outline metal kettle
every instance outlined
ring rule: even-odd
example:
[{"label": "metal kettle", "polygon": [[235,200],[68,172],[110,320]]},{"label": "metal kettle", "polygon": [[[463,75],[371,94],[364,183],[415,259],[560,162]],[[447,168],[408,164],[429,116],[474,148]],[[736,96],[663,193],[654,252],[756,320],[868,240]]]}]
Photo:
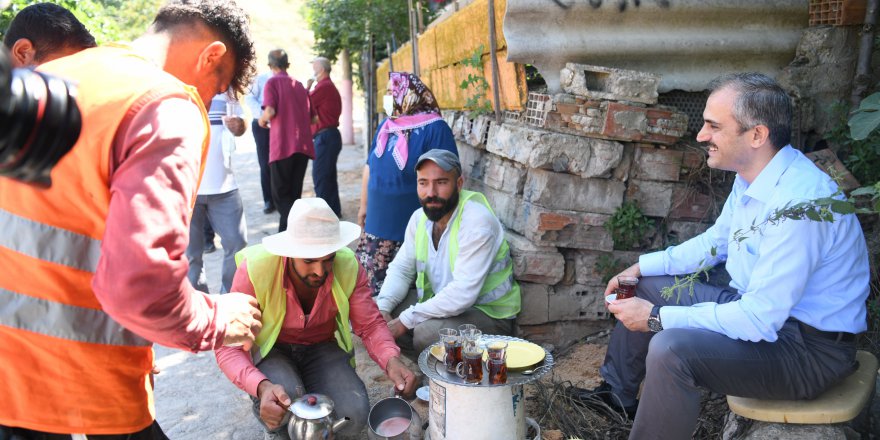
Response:
[{"label": "metal kettle", "polygon": [[330,418],[334,408],[334,402],[326,396],[318,394],[306,394],[292,403],[289,408],[291,416],[288,426],[288,434],[292,440],[334,440],[334,433],[351,423],[350,418],[346,417],[336,420]]}]

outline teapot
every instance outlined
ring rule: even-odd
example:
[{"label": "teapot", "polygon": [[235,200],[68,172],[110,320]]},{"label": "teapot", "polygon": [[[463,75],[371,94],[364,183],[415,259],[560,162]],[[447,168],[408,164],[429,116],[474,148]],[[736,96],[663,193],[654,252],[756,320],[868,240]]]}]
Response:
[{"label": "teapot", "polygon": [[292,440],[334,440],[334,433],[351,423],[350,418],[346,417],[334,421],[330,416],[334,408],[334,402],[326,396],[318,394],[306,394],[292,403],[289,408],[291,416],[288,426],[288,434]]}]

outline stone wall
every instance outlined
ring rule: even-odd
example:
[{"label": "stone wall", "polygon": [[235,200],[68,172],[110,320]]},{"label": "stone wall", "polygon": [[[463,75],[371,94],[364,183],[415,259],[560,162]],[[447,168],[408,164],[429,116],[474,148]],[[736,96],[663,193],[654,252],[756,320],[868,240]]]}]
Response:
[{"label": "stone wall", "polygon": [[[486,116],[475,117],[463,112],[444,111],[444,117],[456,136],[467,188],[483,192],[506,228],[516,276],[522,286],[523,309],[518,319],[520,336],[545,343],[564,345],[609,326],[609,315],[604,306],[604,284],[596,263],[604,256],[628,265],[636,261],[640,251],[615,251],[611,236],[603,225],[625,201],[636,201],[645,214],[655,219],[656,226],[663,223],[682,241],[704,231],[708,226],[712,198],[688,187],[682,178],[704,163],[702,152],[667,145],[675,142],[686,124],[686,117],[672,109],[656,106],[656,84],[654,80],[653,102],[633,102],[626,94],[607,92],[603,97],[587,96],[585,92],[533,97],[529,107],[542,106],[543,122],[512,114],[501,124]],[[628,107],[629,117],[609,117],[591,130],[582,130],[573,115],[584,115],[596,108]],[[644,136],[652,118],[675,121],[650,142]],[[626,129],[609,131],[605,128],[621,124]],[[640,97],[651,96],[651,91],[638,89]],[[573,70],[583,72],[587,66],[575,66]],[[616,70],[615,75],[626,75],[629,71]],[[654,242],[661,247],[662,239]]]}]

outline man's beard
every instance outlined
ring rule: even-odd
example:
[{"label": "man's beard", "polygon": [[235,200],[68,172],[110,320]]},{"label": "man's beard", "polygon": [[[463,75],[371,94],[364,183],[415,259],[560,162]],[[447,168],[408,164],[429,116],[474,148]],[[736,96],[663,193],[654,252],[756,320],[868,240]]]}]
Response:
[{"label": "man's beard", "polygon": [[325,273],[323,277],[320,277],[315,274],[309,274],[305,276],[301,275],[294,267],[293,270],[297,277],[307,286],[311,288],[320,288],[324,283],[328,277],[329,273]]},{"label": "man's beard", "polygon": [[[439,197],[429,197],[424,199],[420,199],[420,203],[427,218],[434,222],[438,221],[447,214],[455,209],[459,202],[459,191],[456,183],[452,196],[448,199],[444,199]],[[428,207],[427,203],[440,203],[440,207]]]}]

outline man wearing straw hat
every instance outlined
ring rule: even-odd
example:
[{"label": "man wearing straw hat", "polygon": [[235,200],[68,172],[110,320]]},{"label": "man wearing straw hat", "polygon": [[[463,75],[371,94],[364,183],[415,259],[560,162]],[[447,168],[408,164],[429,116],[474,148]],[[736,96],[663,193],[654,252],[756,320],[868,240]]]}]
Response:
[{"label": "man wearing straw hat", "polygon": [[290,210],[287,230],[263,239],[263,244],[246,248],[237,255],[239,265],[232,284],[233,291],[255,295],[263,312],[263,327],[250,354],[235,348],[216,350],[219,367],[235,385],[252,396],[254,412],[267,429],[267,438],[287,438],[284,416],[292,399],[305,392],[324,394],[334,401],[337,417],[349,417],[352,422],[341,433],[349,435],[358,434],[365,424],[370,409],[366,388],[354,370],[352,331],[361,337],[369,355],[383,369],[398,391],[409,396],[416,387],[415,376],[399,359],[400,351],[372,299],[370,286],[365,272],[347,245],[359,237],[361,228],[353,223],[340,221],[324,200],[319,198],[298,199]]}]

